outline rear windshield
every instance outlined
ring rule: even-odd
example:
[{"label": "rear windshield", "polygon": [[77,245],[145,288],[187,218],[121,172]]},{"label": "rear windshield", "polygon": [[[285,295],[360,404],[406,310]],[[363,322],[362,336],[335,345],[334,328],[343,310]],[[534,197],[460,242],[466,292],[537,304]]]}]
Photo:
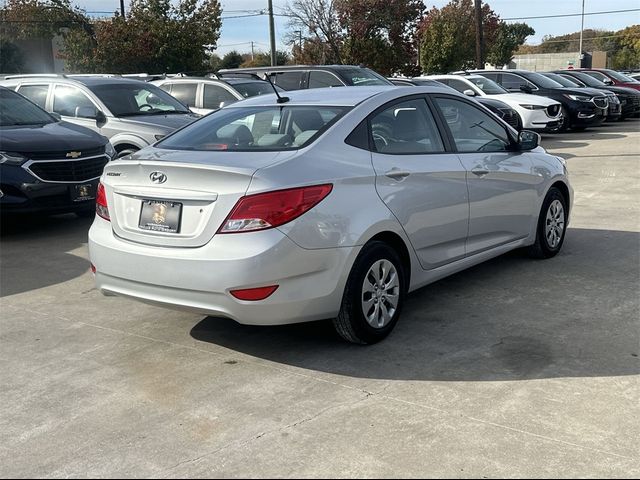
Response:
[{"label": "rear windshield", "polygon": [[393,85],[388,79],[367,68],[340,68],[335,71],[349,86],[368,86],[389,85]]},{"label": "rear windshield", "polygon": [[346,107],[316,106],[269,106],[265,107],[236,107],[222,109],[207,116],[180,130],[155,145],[159,148],[202,151],[277,151],[297,149],[309,145],[350,109]]},{"label": "rear windshield", "polygon": [[5,89],[0,88],[0,126],[42,125],[53,123],[55,120],[46,112],[39,107],[15,92]]}]

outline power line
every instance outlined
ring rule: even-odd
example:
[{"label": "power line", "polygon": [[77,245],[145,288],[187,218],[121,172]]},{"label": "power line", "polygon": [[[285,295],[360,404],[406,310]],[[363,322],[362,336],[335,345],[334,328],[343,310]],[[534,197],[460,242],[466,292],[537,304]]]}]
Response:
[{"label": "power line", "polygon": [[[582,16],[582,13],[577,13],[573,14],[565,14],[549,15],[541,16],[519,17],[504,18],[501,20],[524,20],[535,19],[554,18],[569,17],[578,16]],[[615,10],[595,12],[584,13],[585,16],[592,15],[597,15],[618,13],[635,12],[640,11],[640,8],[635,9]]]}]

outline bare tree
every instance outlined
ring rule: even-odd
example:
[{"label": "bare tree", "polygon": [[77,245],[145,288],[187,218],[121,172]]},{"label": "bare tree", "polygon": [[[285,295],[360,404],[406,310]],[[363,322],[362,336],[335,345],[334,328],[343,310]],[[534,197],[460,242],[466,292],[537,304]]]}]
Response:
[{"label": "bare tree", "polygon": [[293,0],[285,9],[285,13],[290,19],[289,23],[292,30],[300,30],[308,32],[308,41],[316,47],[322,44],[322,61],[329,61],[333,63],[342,64],[341,48],[343,36],[338,17],[333,0]]}]

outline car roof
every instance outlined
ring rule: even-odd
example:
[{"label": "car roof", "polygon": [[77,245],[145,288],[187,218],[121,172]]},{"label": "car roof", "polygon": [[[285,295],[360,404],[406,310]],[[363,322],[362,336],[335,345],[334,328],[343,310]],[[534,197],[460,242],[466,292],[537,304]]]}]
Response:
[{"label": "car roof", "polygon": [[366,68],[368,67],[357,65],[287,65],[283,66],[275,66],[255,67],[231,69],[220,69],[221,73],[245,72],[262,71],[285,70],[302,70],[300,69],[309,70],[344,70]]}]

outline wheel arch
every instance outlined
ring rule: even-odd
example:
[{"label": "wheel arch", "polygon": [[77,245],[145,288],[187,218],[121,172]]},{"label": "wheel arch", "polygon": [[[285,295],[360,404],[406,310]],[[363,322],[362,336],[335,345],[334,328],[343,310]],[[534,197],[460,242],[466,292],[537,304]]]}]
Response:
[{"label": "wheel arch", "polygon": [[571,213],[570,212],[571,206],[571,198],[569,188],[566,183],[560,180],[557,180],[550,186],[547,192],[553,188],[557,188],[561,193],[564,197],[567,208],[567,214]]},{"label": "wheel arch", "polygon": [[388,245],[397,252],[401,259],[405,273],[405,283],[407,290],[409,290],[411,275],[412,264],[411,263],[411,257],[409,248],[402,237],[395,232],[387,230],[378,233],[369,239],[367,243],[375,241],[379,241]]}]

